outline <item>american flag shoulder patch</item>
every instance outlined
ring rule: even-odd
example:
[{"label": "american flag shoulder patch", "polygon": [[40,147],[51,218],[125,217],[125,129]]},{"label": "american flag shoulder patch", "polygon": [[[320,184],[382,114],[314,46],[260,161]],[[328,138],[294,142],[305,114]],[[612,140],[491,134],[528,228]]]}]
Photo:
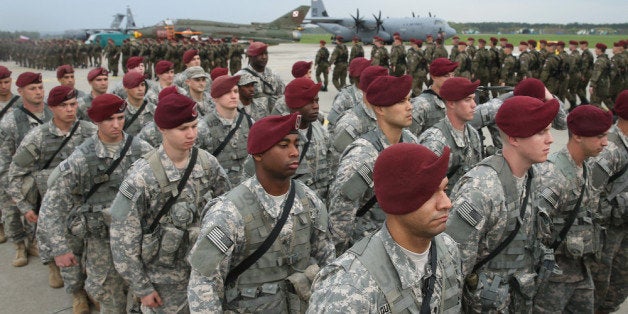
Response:
[{"label": "american flag shoulder patch", "polygon": [[555,194],[550,188],[546,188],[541,192],[541,196],[554,208],[556,208],[558,203],[558,195]]},{"label": "american flag shoulder patch", "polygon": [[208,240],[209,240],[225,254],[234,243],[226,233],[218,226],[216,226],[206,236]]},{"label": "american flag shoulder patch", "polygon": [[119,189],[120,193],[129,199],[131,199],[132,200],[134,196],[137,191],[135,187],[130,185],[126,182],[123,182],[120,187]]},{"label": "american flag shoulder patch", "polygon": [[457,212],[461,218],[474,227],[477,225],[482,218],[482,216],[471,204],[466,201],[461,204],[457,210]]}]

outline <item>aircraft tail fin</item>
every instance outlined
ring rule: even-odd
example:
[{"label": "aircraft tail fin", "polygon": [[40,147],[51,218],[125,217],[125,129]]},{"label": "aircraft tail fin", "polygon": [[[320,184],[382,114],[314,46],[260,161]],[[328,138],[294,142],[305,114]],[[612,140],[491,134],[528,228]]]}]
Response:
[{"label": "aircraft tail fin", "polygon": [[119,29],[121,26],[122,20],[124,19],[125,15],[120,13],[118,13],[113,16],[114,18],[111,24],[110,28],[113,29]]},{"label": "aircraft tail fin", "polygon": [[126,29],[131,29],[136,28],[136,23],[135,23],[133,15],[129,6],[127,6],[126,19],[127,17],[126,25]]},{"label": "aircraft tail fin", "polygon": [[292,10],[275,20],[269,23],[269,26],[292,29],[301,25],[307,14],[311,6],[300,6]]},{"label": "aircraft tail fin", "polygon": [[329,17],[322,0],[311,0],[311,17]]}]

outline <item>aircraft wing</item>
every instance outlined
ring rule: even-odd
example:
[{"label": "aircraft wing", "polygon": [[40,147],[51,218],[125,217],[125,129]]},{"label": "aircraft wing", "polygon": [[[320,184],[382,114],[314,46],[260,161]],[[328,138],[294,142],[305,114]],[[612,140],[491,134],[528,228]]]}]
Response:
[{"label": "aircraft wing", "polygon": [[344,19],[342,18],[319,17],[312,17],[312,18],[304,20],[303,22],[306,23],[314,24],[323,23],[340,23],[344,21]]}]

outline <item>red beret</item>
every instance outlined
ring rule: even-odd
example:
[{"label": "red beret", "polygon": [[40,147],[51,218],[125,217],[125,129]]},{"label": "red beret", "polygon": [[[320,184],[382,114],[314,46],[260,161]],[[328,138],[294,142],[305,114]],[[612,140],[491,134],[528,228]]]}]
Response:
[{"label": "red beret", "polygon": [[504,47],[506,48],[513,49],[514,49],[514,48],[513,44],[509,43],[508,43],[507,44],[506,43]]},{"label": "red beret", "polygon": [[529,41],[528,39],[528,44],[532,46],[536,46],[537,44],[537,43],[534,39],[530,39]]},{"label": "red beret", "polygon": [[360,77],[361,74],[363,70],[367,68],[371,64],[371,60],[367,59],[363,57],[357,57],[352,60],[351,61],[349,65],[349,76],[352,77]]},{"label": "red beret", "polygon": [[155,66],[155,72],[158,76],[159,75],[163,74],[169,71],[174,69],[174,65],[172,62],[165,60],[159,60]]},{"label": "red beret", "polygon": [[4,66],[0,66],[0,79],[4,79],[10,77],[12,73],[9,69]]},{"label": "red beret", "polygon": [[450,60],[446,58],[438,58],[433,61],[430,65],[429,71],[431,76],[444,76],[452,72],[457,68],[459,64]]},{"label": "red beret", "polygon": [[166,129],[173,129],[185,123],[191,122],[197,119],[198,113],[196,109],[197,105],[195,101],[188,97],[180,94],[171,94],[159,100],[154,115],[154,121],[159,128]]},{"label": "red beret", "polygon": [[74,70],[72,66],[68,64],[67,64],[57,67],[56,72],[56,76],[58,79],[63,78],[64,75],[67,74],[74,73]]},{"label": "red beret", "polygon": [[368,87],[366,91],[366,97],[369,103],[375,106],[386,107],[394,105],[406,98],[410,93],[412,85],[412,78],[408,75],[404,75],[399,77],[389,76],[385,76],[377,77]]},{"label": "red beret", "polygon": [[127,105],[125,101],[116,95],[112,94],[103,94],[93,98],[92,105],[88,108],[87,113],[91,120],[96,123],[104,121],[110,117],[115,114],[124,112]]},{"label": "red beret", "polygon": [[286,87],[284,95],[287,106],[292,109],[297,109],[302,107],[310,103],[317,96],[322,84],[320,83],[316,84],[310,79],[303,77],[292,80]]},{"label": "red beret", "polygon": [[462,45],[467,46],[467,43],[463,41],[460,41],[458,44],[458,46]]},{"label": "red beret", "polygon": [[570,40],[569,43],[571,45],[578,45],[578,41],[572,40]]},{"label": "red beret", "polygon": [[447,172],[450,152],[449,147],[445,147],[443,153],[440,157],[422,145],[413,143],[397,143],[383,150],[376,159],[373,172],[374,190],[378,203],[385,213],[393,215],[402,215],[414,212],[430,199],[439,188]]},{"label": "red beret", "polygon": [[360,75],[359,89],[365,92],[373,80],[378,77],[388,75],[388,71],[386,68],[379,66],[367,66]]},{"label": "red beret", "polygon": [[143,74],[136,72],[128,72],[124,75],[123,80],[123,86],[128,89],[134,88],[140,85],[145,79]]},{"label": "red beret", "polygon": [[617,96],[613,110],[619,117],[623,119],[628,120],[628,89],[624,90]]},{"label": "red beret", "polygon": [[499,40],[495,37],[490,37],[489,41],[490,40],[492,42],[496,42]]},{"label": "red beret", "polygon": [[421,46],[423,42],[422,40],[418,39],[417,39],[413,42],[419,46]]},{"label": "red beret", "polygon": [[467,40],[470,41],[474,41],[476,40],[472,37],[468,37]]},{"label": "red beret", "polygon": [[353,42],[358,42],[360,40],[358,36],[354,36],[352,39]]},{"label": "red beret", "polygon": [[579,43],[581,44],[588,45],[588,41],[584,40],[581,40]]},{"label": "red beret", "polygon": [[38,84],[42,83],[42,77],[41,73],[28,72],[24,72],[19,75],[16,81],[16,86],[22,88],[28,85],[33,84]]},{"label": "red beret", "polygon": [[623,42],[619,41],[621,42],[615,42],[613,43],[613,47],[623,47]]},{"label": "red beret", "polygon": [[240,79],[240,75],[231,76],[223,75],[218,77],[212,82],[211,91],[211,96],[214,98],[218,98],[229,92],[236,86]]},{"label": "red beret", "polygon": [[56,106],[66,101],[77,97],[75,90],[71,87],[67,86],[57,86],[50,90],[49,95],[47,101],[48,106]]},{"label": "red beret", "polygon": [[267,47],[268,47],[265,43],[259,42],[254,42],[252,43],[251,43],[247,50],[247,55],[252,57],[260,55],[267,51]]},{"label": "red beret", "polygon": [[486,40],[482,38],[481,38],[477,41],[480,43],[486,43]]},{"label": "red beret", "polygon": [[337,37],[336,35],[336,40],[342,41],[344,39],[343,36],[338,35]]},{"label": "red beret", "polygon": [[528,42],[524,41],[520,41],[519,45],[523,45],[528,46]]},{"label": "red beret", "polygon": [[542,44],[547,44],[547,40],[543,39],[542,38],[539,42]]},{"label": "red beret", "polygon": [[267,116],[254,123],[250,129],[247,145],[247,152],[252,155],[260,154],[268,150],[283,139],[285,136],[298,129],[302,116],[295,112],[289,115],[279,116],[281,115],[273,115]]},{"label": "red beret", "polygon": [[89,82],[93,81],[96,77],[101,76],[108,76],[108,74],[109,72],[105,69],[101,67],[100,67],[92,69],[88,73],[87,78]]},{"label": "red beret", "polygon": [[217,67],[210,71],[210,76],[212,80],[213,81],[219,77],[228,74],[228,70],[227,68]]},{"label": "red beret", "polygon": [[513,137],[527,138],[543,130],[550,124],[557,114],[559,107],[559,102],[554,99],[544,102],[535,98],[527,96],[513,96],[504,101],[497,113],[495,119],[497,126],[506,134]]},{"label": "red beret", "polygon": [[607,47],[605,44],[601,43],[597,43],[595,46],[596,48],[601,50],[604,51],[608,48]]},{"label": "red beret", "polygon": [[567,117],[567,124],[570,132],[576,135],[587,137],[591,137],[600,135],[609,130],[613,121],[612,113],[610,111],[606,111],[592,105],[579,105],[569,113]]},{"label": "red beret", "polygon": [[180,94],[176,85],[171,85],[161,90],[158,95],[158,100],[160,100],[164,98],[169,95],[174,94]]},{"label": "red beret", "polygon": [[310,69],[312,65],[312,62],[298,61],[297,62],[293,64],[291,72],[294,78],[299,78],[305,76]]},{"label": "red beret", "polygon": [[128,59],[126,65],[128,70],[138,67],[144,60],[144,58],[140,56],[133,56]]},{"label": "red beret", "polygon": [[538,79],[534,78],[526,78],[518,83],[515,87],[513,92],[514,96],[527,96],[531,97],[536,98],[542,101],[545,101],[545,86],[543,82]]},{"label": "red beret", "polygon": [[560,46],[564,47],[565,46],[565,42],[563,41],[559,41],[558,40],[557,45]]},{"label": "red beret", "polygon": [[498,40],[503,41],[508,41],[508,39],[504,37],[502,37]]},{"label": "red beret", "polygon": [[453,36],[452,39],[455,40],[460,38],[460,37],[456,35],[457,36]]},{"label": "red beret", "polygon": [[198,55],[198,50],[194,49],[188,49],[190,50],[185,51],[183,55],[183,60],[184,64],[186,64],[193,60],[194,57]]},{"label": "red beret", "polygon": [[326,41],[324,40],[320,40],[319,43],[323,45],[327,44],[326,43]]},{"label": "red beret", "polygon": [[439,94],[444,100],[449,101],[457,101],[465,98],[470,95],[475,93],[475,91],[480,84],[479,80],[472,82],[468,79],[463,77],[454,77],[449,79],[444,82],[440,89]]},{"label": "red beret", "polygon": [[437,38],[436,41],[437,44],[442,44],[443,40],[441,38]]}]

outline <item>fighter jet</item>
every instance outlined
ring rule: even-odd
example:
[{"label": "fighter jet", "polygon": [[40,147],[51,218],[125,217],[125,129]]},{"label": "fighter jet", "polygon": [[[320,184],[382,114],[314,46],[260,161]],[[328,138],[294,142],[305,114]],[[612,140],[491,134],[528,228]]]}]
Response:
[{"label": "fighter jet", "polygon": [[307,22],[317,25],[334,36],[331,37],[342,36],[345,41],[351,41],[354,36],[359,37],[363,43],[371,43],[374,36],[378,36],[384,39],[385,42],[389,43],[393,41],[393,34],[398,33],[405,40],[412,38],[421,39],[425,39],[428,34],[446,39],[456,34],[456,32],[444,19],[430,16],[416,17],[382,18],[380,10],[377,16],[372,13],[373,19],[365,18],[360,15],[359,9],[356,10],[356,15],[349,18],[333,18],[328,15],[322,0],[311,0],[311,17]]},{"label": "fighter jet", "polygon": [[273,21],[269,23],[262,23],[240,24],[201,20],[179,19],[166,19],[151,27],[137,29],[134,33],[136,37],[166,38],[183,37],[187,37],[195,35],[202,37],[210,37],[215,39],[224,38],[229,39],[236,36],[240,39],[252,39],[269,43],[273,43],[299,41],[301,37],[301,24],[308,12],[310,6],[299,6]]}]

